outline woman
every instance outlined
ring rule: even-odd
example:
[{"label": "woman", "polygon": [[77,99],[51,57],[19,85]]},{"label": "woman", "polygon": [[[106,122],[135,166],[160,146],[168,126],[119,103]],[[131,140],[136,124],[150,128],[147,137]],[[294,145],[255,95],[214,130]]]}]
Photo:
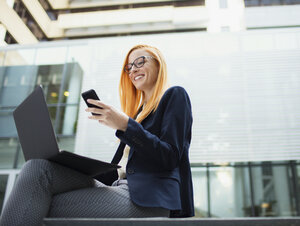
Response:
[{"label": "woman", "polygon": [[13,190],[4,208],[0,221],[0,225],[41,225],[43,217],[176,217],[189,217],[194,215],[192,180],[188,153],[191,137],[192,116],[190,100],[184,89],[180,87],[174,87],[168,88],[167,79],[166,63],[161,53],[157,48],[146,45],[136,45],[128,52],[123,67],[119,88],[122,112],[100,101],[87,100],[92,104],[102,108],[87,108],[86,111],[99,114],[88,117],[116,130],[116,135],[121,142],[111,163],[123,165],[120,170],[100,175],[93,179],[78,172],[46,160],[31,160],[24,164]]}]

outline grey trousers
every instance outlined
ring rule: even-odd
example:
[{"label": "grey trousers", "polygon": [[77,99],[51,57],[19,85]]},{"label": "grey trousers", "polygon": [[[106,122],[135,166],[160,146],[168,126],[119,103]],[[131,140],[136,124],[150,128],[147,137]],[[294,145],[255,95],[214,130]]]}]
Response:
[{"label": "grey trousers", "polygon": [[44,217],[87,217],[100,218],[105,217],[112,218],[121,217],[119,218],[136,217],[168,217],[170,211],[162,208],[146,207],[137,206],[131,201],[126,180],[117,181],[111,186],[107,186],[83,174],[55,163],[45,160],[37,159],[39,160],[31,160],[25,163],[18,177],[13,189],[0,217],[0,226],[41,226]]}]

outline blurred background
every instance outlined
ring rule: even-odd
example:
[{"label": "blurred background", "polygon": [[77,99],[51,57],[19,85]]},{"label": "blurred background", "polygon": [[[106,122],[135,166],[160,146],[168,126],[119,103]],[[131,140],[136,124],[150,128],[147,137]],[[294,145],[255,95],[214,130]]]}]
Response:
[{"label": "blurred background", "polygon": [[13,111],[38,83],[43,85],[50,114],[60,148],[110,162],[118,144],[114,131],[88,119],[84,104],[80,97],[81,92],[93,88],[104,102],[119,108],[118,85],[124,56],[133,45],[145,43],[158,47],[166,57],[171,84],[183,86],[189,94],[192,102],[194,120],[192,141],[190,150],[194,187],[194,198],[197,217],[260,217],[300,216],[300,0],[119,0],[0,0],[0,212],[10,192],[24,160],[12,115]]}]

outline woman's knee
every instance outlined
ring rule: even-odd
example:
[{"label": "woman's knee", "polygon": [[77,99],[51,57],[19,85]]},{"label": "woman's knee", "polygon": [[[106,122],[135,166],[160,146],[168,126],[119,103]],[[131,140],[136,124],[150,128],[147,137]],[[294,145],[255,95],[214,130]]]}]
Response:
[{"label": "woman's knee", "polygon": [[42,168],[40,167],[44,168],[48,166],[49,164],[50,166],[50,164],[49,160],[41,159],[32,159],[30,160],[29,160],[26,162],[25,163],[22,168],[23,169],[25,169],[30,168],[28,169],[34,168],[32,169],[37,168]]},{"label": "woman's knee", "polygon": [[28,160],[23,166],[19,176],[26,177],[40,177],[41,175],[45,175],[45,171],[49,171],[47,170],[51,169],[51,162],[47,161],[49,160],[39,159],[30,159],[32,160]]}]

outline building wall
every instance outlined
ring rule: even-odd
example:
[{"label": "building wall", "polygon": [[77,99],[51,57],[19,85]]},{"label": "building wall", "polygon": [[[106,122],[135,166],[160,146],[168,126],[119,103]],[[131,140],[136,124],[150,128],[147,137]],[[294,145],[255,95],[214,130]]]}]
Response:
[{"label": "building wall", "polygon": [[247,29],[260,29],[265,28],[288,27],[300,27],[300,5],[287,5],[285,6],[276,6],[254,7],[249,7],[245,9],[245,20]]},{"label": "building wall", "polygon": [[[198,32],[192,33],[168,34],[108,38],[91,40],[88,45],[90,49],[89,58],[91,64],[82,83],[83,91],[94,87],[102,100],[115,106],[119,106],[118,93],[118,84],[123,58],[130,47],[137,43],[150,43],[161,49],[167,60],[171,84],[184,86],[190,95],[193,106],[194,123],[193,128],[193,137],[191,147],[191,161],[195,163],[204,162],[261,161],[299,159],[300,134],[299,119],[300,110],[298,106],[300,90],[299,81],[300,69],[297,62],[300,55],[299,28],[276,30],[260,30],[232,33],[221,33],[211,34]],[[84,111],[85,106],[82,102],[80,106],[77,137],[75,151],[81,153],[88,153],[95,157],[110,160],[118,143],[113,132],[108,128],[103,128],[93,121],[88,120],[87,115]]]},{"label": "building wall", "polygon": [[[44,83],[59,84],[56,93],[61,100],[56,103],[48,103],[50,113],[52,108],[70,106],[62,120],[57,111],[53,111],[53,124],[59,137],[60,148],[103,160],[110,161],[118,144],[114,131],[88,119],[84,103],[80,98],[80,92],[94,87],[102,101],[119,108],[118,93],[119,76],[124,57],[130,47],[138,43],[146,43],[154,45],[161,49],[167,61],[171,84],[183,86],[189,94],[192,102],[194,119],[192,144],[190,150],[193,175],[197,216],[217,217],[274,216],[294,216],[299,214],[299,156],[300,139],[299,106],[300,70],[298,63],[300,52],[300,28],[287,29],[261,30],[230,33],[216,33],[212,34],[201,32],[147,35],[42,43],[31,46],[11,46],[0,49],[0,58],[2,73],[0,77],[2,94],[9,84],[9,78],[23,85],[32,74],[25,73],[21,74],[7,73],[7,68],[16,69],[20,67],[27,68],[36,67],[39,72],[33,83]],[[0,138],[0,159],[10,158],[0,163],[0,196],[4,203],[11,189],[17,174],[24,161],[21,150],[16,138],[16,133],[12,130],[12,134]],[[7,117],[7,110],[11,111],[25,96],[19,97],[17,86],[14,93],[14,106],[0,105],[0,117]],[[77,64],[82,72],[82,78],[68,68],[68,64]],[[76,117],[78,113],[77,125],[70,126]],[[56,96],[48,91],[49,101]],[[66,91],[70,92],[68,98],[64,100]],[[281,188],[279,180],[287,185]]]}]

